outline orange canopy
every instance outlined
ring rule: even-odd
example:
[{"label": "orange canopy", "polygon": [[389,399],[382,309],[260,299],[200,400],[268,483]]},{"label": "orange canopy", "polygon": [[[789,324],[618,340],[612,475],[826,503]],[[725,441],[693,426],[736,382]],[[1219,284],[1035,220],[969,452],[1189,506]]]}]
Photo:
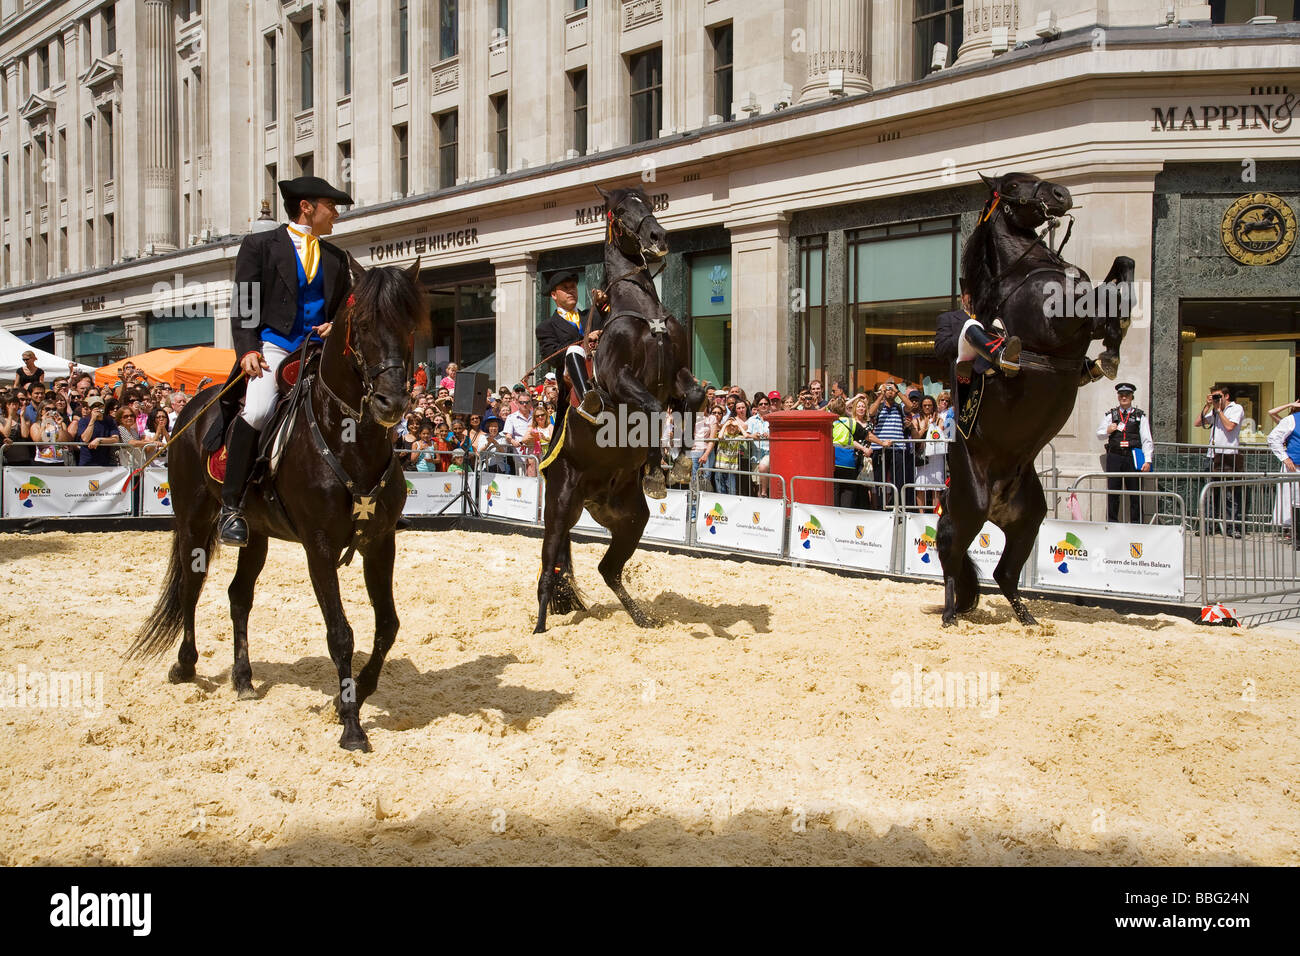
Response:
[{"label": "orange canopy", "polygon": [[153,383],[166,382],[174,387],[183,385],[192,395],[201,379],[206,377],[218,382],[225,380],[235,363],[235,350],[206,347],[194,347],[186,349],[159,349],[126,358],[95,370],[94,379],[97,386],[111,385],[119,380],[122,367],[129,361]]}]

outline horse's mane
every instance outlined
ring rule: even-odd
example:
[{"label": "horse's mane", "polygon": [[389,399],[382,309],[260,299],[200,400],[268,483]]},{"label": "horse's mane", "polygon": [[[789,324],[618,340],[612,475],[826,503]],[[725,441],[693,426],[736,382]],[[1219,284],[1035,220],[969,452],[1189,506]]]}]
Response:
[{"label": "horse's mane", "polygon": [[989,221],[981,221],[968,237],[963,247],[961,263],[961,270],[972,298],[972,307],[976,316],[984,317],[986,311],[994,306],[996,293],[995,282],[996,276],[993,264],[992,231]]},{"label": "horse's mane", "polygon": [[367,271],[353,286],[353,320],[361,324],[398,321],[407,329],[427,318],[422,292],[405,271],[396,267],[376,267]]}]

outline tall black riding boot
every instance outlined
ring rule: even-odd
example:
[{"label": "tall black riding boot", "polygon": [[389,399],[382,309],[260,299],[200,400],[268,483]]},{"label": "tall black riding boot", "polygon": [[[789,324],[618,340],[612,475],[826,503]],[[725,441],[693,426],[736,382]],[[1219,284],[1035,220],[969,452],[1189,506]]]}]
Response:
[{"label": "tall black riding boot", "polygon": [[1001,339],[991,336],[982,328],[970,323],[964,332],[965,338],[992,367],[1001,371],[1009,377],[1015,376],[1020,370],[1019,358],[1021,350],[1021,340],[1016,336],[1011,336]]},{"label": "tall black riding boot", "polygon": [[248,529],[241,507],[243,492],[254,462],[259,431],[251,427],[242,417],[237,418],[227,443],[226,452],[227,457],[226,470],[222,491],[222,506],[219,522],[220,543],[243,548],[248,542]]},{"label": "tall black riding boot", "polygon": [[565,368],[578,401],[576,412],[593,424],[597,424],[597,417],[604,408],[599,393],[589,384],[584,358],[575,353],[570,352],[565,354]]}]

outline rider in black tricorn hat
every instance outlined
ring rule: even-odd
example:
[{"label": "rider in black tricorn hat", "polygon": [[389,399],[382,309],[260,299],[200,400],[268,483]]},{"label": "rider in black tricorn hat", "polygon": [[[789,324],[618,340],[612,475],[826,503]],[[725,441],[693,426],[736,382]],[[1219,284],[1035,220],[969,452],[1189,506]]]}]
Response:
[{"label": "rider in black tricorn hat", "polygon": [[570,346],[550,361],[558,381],[565,381],[565,372],[578,401],[576,411],[594,424],[602,408],[599,393],[592,387],[587,374],[586,353],[582,346],[585,333],[603,329],[608,303],[602,290],[597,289],[592,292],[593,305],[588,311],[585,323],[577,308],[578,274],[571,270],[559,270],[548,276],[546,289],[555,305],[554,311],[536,328],[539,353],[544,358]]},{"label": "rider in black tricorn hat", "polygon": [[337,206],[353,204],[351,197],[317,176],[305,176],[278,183],[290,223],[270,231],[251,233],[242,242],[236,259],[231,311],[232,334],[238,359],[232,378],[242,370],[248,378],[244,409],[230,432],[219,529],[221,542],[242,548],[248,542],[248,529],[241,510],[242,493],[253,465],[258,435],[274,408],[277,395],[275,376],[279,364],[308,338],[317,341],[329,332],[331,318],[347,296],[352,280],[346,253],[319,238],[331,234],[338,213]]},{"label": "rider in black tricorn hat", "polygon": [[935,342],[935,351],[938,356],[957,363],[956,371],[959,378],[969,380],[972,370],[987,374],[995,374],[998,370],[1013,378],[1020,370],[1021,341],[1018,336],[1003,337],[990,335],[980,320],[974,316],[972,302],[965,278],[959,278],[961,297],[961,309],[943,313],[937,319]]}]

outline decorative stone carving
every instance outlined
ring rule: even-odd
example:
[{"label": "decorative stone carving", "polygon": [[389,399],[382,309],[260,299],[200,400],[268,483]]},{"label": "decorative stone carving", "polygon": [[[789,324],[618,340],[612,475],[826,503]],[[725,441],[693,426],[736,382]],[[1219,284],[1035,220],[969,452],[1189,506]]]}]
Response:
[{"label": "decorative stone carving", "polygon": [[850,95],[871,91],[867,13],[866,4],[855,0],[808,0],[808,78],[800,94],[800,102],[814,101],[832,96],[829,86],[830,70],[843,70],[843,94]]},{"label": "decorative stone carving", "polygon": [[307,111],[295,116],[294,128],[295,134],[295,140],[300,140],[310,138],[314,132],[314,112]]},{"label": "decorative stone carving", "polygon": [[991,49],[992,30],[996,27],[1008,27],[1009,42],[1014,43],[1019,23],[1019,0],[965,0],[963,7],[963,41],[954,65],[991,59],[994,55]]},{"label": "decorative stone carving", "polygon": [[623,6],[622,29],[625,33],[636,28],[662,19],[662,0],[624,0]]},{"label": "decorative stone carving", "polygon": [[436,94],[456,89],[459,84],[459,61],[453,61],[433,69],[431,84],[432,92]]}]

